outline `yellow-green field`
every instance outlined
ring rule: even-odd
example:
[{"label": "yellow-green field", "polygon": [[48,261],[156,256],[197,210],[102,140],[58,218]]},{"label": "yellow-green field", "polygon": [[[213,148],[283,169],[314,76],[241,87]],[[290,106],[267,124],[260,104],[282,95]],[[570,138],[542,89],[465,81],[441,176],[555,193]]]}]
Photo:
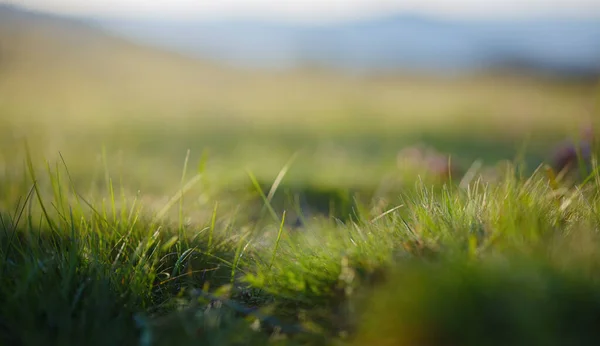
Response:
[{"label": "yellow-green field", "polygon": [[[0,17],[0,41],[0,345],[142,344],[314,344],[441,345],[443,339],[454,345],[578,345],[600,340],[593,324],[600,309],[598,285],[599,174],[588,170],[589,179],[572,186],[538,169],[562,139],[575,136],[583,124],[600,117],[600,84],[496,72],[449,77],[402,74],[352,76],[314,68],[289,71],[248,70],[197,60],[120,40],[93,28],[64,20]],[[401,150],[422,143],[436,149],[457,170],[451,178],[398,159]]]},{"label": "yellow-green field", "polygon": [[[110,162],[121,157],[132,183],[158,185],[159,189],[179,179],[186,150],[190,149],[193,165],[205,149],[210,150],[208,166],[217,177],[230,176],[244,180],[247,165],[265,179],[271,179],[296,151],[304,149],[291,173],[300,171],[301,179],[326,179],[333,181],[377,180],[385,173],[396,169],[395,155],[404,146],[414,144],[423,137],[431,144],[469,165],[478,158],[492,162],[499,159],[512,159],[515,152],[530,137],[531,164],[537,166],[549,152],[548,141],[575,134],[582,121],[597,114],[598,89],[596,85],[561,81],[545,81],[525,76],[492,74],[452,78],[413,76],[406,74],[364,77],[348,76],[317,70],[276,72],[234,69],[158,51],[106,36],[97,30],[59,21],[35,22],[16,21],[2,24],[3,63],[0,77],[0,107],[6,160],[20,151],[25,137],[35,153],[52,159],[59,150],[78,173],[88,173],[105,145]],[[109,166],[116,170],[117,160]]]}]

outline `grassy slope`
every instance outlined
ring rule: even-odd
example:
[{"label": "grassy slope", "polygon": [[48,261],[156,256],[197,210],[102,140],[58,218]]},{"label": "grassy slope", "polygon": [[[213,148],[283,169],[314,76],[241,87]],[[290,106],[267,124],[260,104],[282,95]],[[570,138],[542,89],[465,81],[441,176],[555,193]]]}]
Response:
[{"label": "grassy slope", "polygon": [[[529,166],[539,164],[551,138],[565,133],[595,102],[595,87],[506,77],[475,76],[459,80],[401,77],[361,79],[314,72],[262,72],[227,69],[126,43],[80,25],[53,19],[18,18],[11,14],[0,18],[0,108],[1,135],[0,168],[0,341],[9,344],[154,344],[331,343],[437,345],[442,337],[454,344],[479,345],[492,337],[500,344],[597,343],[598,335],[589,327],[598,311],[596,270],[600,178],[596,175],[582,186],[561,188],[542,173],[531,180],[510,170],[489,186],[474,179],[468,189],[422,185],[397,170],[394,156],[400,147],[420,139],[458,155],[467,164],[479,157],[489,163],[513,157],[521,139],[534,130]],[[304,228],[294,229],[291,209],[282,225],[283,202],[285,189],[293,185],[309,192],[321,188],[342,194],[348,189],[362,190],[379,198],[355,207],[354,223],[315,218]],[[274,197],[274,215],[264,208],[259,214],[244,167],[249,167],[267,189],[294,152],[303,148]],[[31,167],[26,164],[23,138],[31,146]],[[171,199],[190,180],[183,199]],[[206,163],[202,158],[204,148],[209,149]]]}]

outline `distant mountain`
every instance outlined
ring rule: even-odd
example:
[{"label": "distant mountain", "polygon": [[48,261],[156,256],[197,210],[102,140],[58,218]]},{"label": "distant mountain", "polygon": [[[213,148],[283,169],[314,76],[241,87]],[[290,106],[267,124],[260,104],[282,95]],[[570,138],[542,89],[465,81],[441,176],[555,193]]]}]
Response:
[{"label": "distant mountain", "polygon": [[431,71],[461,71],[467,69],[484,69],[498,67],[524,67],[563,73],[600,74],[600,20],[578,20],[462,21],[441,20],[414,16],[390,16],[390,17],[353,22],[318,26],[299,25],[271,22],[239,21],[205,22],[181,22],[136,20],[93,19],[94,23],[113,32],[147,43],[164,47],[188,54],[243,65],[282,67],[306,64],[326,66],[357,70],[413,69]]}]

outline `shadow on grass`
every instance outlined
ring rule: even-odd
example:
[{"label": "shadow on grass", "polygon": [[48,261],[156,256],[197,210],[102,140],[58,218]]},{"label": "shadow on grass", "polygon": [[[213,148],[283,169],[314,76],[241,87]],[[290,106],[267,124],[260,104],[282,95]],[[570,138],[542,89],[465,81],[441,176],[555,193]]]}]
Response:
[{"label": "shadow on grass", "polygon": [[451,263],[437,264],[414,263],[399,267],[384,286],[375,291],[369,299],[362,302],[365,310],[357,337],[354,341],[354,345],[418,345],[423,346],[446,345],[524,345],[594,345],[600,343],[600,333],[597,328],[600,311],[600,287],[597,281],[569,272],[565,272],[526,258],[502,264],[494,263]]},{"label": "shadow on grass", "polygon": [[[218,223],[209,241],[208,226],[200,229],[180,229],[127,218],[118,219],[71,209],[71,216],[53,212],[49,222],[40,214],[29,214],[24,208],[20,214],[2,214],[2,226],[0,232],[0,271],[0,342],[12,345],[99,345],[138,344],[146,338],[149,345],[156,345],[157,339],[149,336],[161,328],[206,328],[207,336],[184,330],[188,334],[179,334],[169,340],[203,340],[205,344],[220,345],[226,335],[235,335],[237,339],[242,338],[266,340],[269,335],[257,333],[250,329],[250,323],[237,315],[236,311],[225,308],[182,324],[177,318],[182,307],[198,315],[210,309],[210,302],[200,303],[197,296],[190,292],[198,290],[212,292],[236,279],[235,267],[239,264],[240,248],[244,240],[222,231]],[[170,319],[177,327],[164,323]],[[240,335],[243,325],[246,331],[245,336]],[[229,344],[235,343],[234,337]]]}]

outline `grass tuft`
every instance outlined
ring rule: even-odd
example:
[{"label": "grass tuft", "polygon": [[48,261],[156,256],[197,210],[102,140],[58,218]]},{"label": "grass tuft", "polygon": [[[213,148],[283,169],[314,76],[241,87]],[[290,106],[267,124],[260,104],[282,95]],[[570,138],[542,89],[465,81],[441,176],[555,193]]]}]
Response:
[{"label": "grass tuft", "polygon": [[[80,193],[63,157],[57,165],[46,164],[45,175],[38,172],[29,154],[20,183],[23,197],[15,198],[10,211],[0,212],[0,273],[0,339],[7,344],[138,344],[150,345],[198,343],[215,344],[355,344],[436,345],[445,339],[457,344],[539,344],[592,343],[600,340],[592,328],[597,301],[600,236],[600,178],[597,168],[578,184],[571,184],[541,167],[529,176],[517,164],[503,171],[501,178],[490,182],[477,173],[462,182],[434,185],[419,179],[413,189],[393,190],[366,203],[354,196],[356,209],[352,217],[342,221],[326,214],[314,214],[301,228],[289,226],[287,209],[273,196],[290,164],[284,166],[267,197],[255,175],[248,173],[267,209],[274,215],[272,222],[261,220],[262,210],[257,210],[258,221],[251,223],[251,207],[237,214],[227,212],[219,199],[202,204],[194,196],[204,192],[193,188],[205,177],[202,173],[185,182],[188,152],[179,191],[153,212],[145,207],[139,194],[129,196],[121,185],[119,196],[109,173],[105,175],[107,197]],[[191,209],[198,213],[194,222],[181,221]],[[274,208],[284,208],[280,220]],[[177,204],[177,214],[168,213]]]}]

